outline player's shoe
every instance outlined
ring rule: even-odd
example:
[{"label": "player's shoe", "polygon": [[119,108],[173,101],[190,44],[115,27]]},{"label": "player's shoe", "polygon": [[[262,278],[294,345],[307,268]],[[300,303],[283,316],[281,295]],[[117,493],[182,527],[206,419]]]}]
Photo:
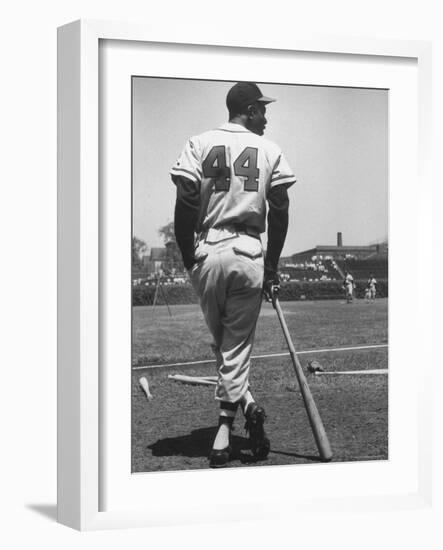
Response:
[{"label": "player's shoe", "polygon": [[265,410],[254,402],[250,403],[245,412],[246,423],[245,424],[245,429],[248,434],[253,455],[258,460],[263,460],[267,458],[270,450],[270,441],[267,436],[264,429],[264,424],[266,417]]},{"label": "player's shoe", "polygon": [[218,468],[223,467],[227,464],[230,459],[232,451],[231,445],[225,448],[218,450],[212,449],[209,455],[209,466],[212,468]]}]

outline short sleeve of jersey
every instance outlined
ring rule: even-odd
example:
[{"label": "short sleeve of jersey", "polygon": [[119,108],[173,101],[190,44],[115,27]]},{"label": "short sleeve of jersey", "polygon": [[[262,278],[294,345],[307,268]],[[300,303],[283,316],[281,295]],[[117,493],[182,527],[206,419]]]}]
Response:
[{"label": "short sleeve of jersey", "polygon": [[278,158],[274,166],[271,177],[270,184],[271,187],[282,184],[285,184],[286,187],[290,187],[292,185],[296,182],[296,178],[286,159],[282,152]]},{"label": "short sleeve of jersey", "polygon": [[176,176],[181,176],[189,179],[198,184],[202,178],[202,173],[201,160],[196,141],[192,137],[187,143],[183,151],[171,170],[170,174],[174,182]]}]

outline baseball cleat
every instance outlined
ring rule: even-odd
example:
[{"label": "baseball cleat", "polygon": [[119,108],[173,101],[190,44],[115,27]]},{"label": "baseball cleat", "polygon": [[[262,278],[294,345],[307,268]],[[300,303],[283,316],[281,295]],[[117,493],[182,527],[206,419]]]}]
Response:
[{"label": "baseball cleat", "polygon": [[254,402],[255,403],[250,403],[245,413],[246,422],[245,425],[245,429],[249,436],[250,444],[253,455],[257,460],[263,460],[267,458],[270,450],[270,441],[266,435],[264,428],[264,424],[266,417],[265,410]]},{"label": "baseball cleat", "polygon": [[209,455],[209,466],[212,468],[218,468],[223,467],[227,464],[230,459],[232,451],[231,445],[225,448],[218,450],[212,449]]}]

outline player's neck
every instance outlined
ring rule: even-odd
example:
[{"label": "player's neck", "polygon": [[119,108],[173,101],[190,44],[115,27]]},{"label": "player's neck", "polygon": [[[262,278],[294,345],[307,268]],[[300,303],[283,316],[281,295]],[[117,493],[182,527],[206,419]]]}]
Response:
[{"label": "player's neck", "polygon": [[245,118],[241,116],[235,116],[229,120],[229,122],[234,124],[238,124],[246,128],[247,128]]}]

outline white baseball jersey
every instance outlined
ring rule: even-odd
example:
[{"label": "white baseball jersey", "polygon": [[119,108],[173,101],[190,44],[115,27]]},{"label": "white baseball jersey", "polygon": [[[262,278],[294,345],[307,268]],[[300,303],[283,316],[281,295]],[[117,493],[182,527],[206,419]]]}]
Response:
[{"label": "white baseball jersey", "polygon": [[266,211],[266,199],[269,189],[274,186],[284,184],[288,187],[297,180],[278,146],[264,138],[253,133],[241,125],[233,123],[225,123],[220,127],[191,138],[171,171],[171,176],[182,176],[192,181],[200,188],[200,210],[197,231],[223,227],[232,224],[242,224],[255,229],[261,233],[265,231]]},{"label": "white baseball jersey", "polygon": [[375,286],[377,283],[376,279],[374,278],[370,278],[368,281],[368,286],[370,290],[375,290]]},{"label": "white baseball jersey", "polygon": [[349,291],[351,291],[353,287],[354,283],[354,280],[351,274],[347,274],[345,278],[344,283]]}]

